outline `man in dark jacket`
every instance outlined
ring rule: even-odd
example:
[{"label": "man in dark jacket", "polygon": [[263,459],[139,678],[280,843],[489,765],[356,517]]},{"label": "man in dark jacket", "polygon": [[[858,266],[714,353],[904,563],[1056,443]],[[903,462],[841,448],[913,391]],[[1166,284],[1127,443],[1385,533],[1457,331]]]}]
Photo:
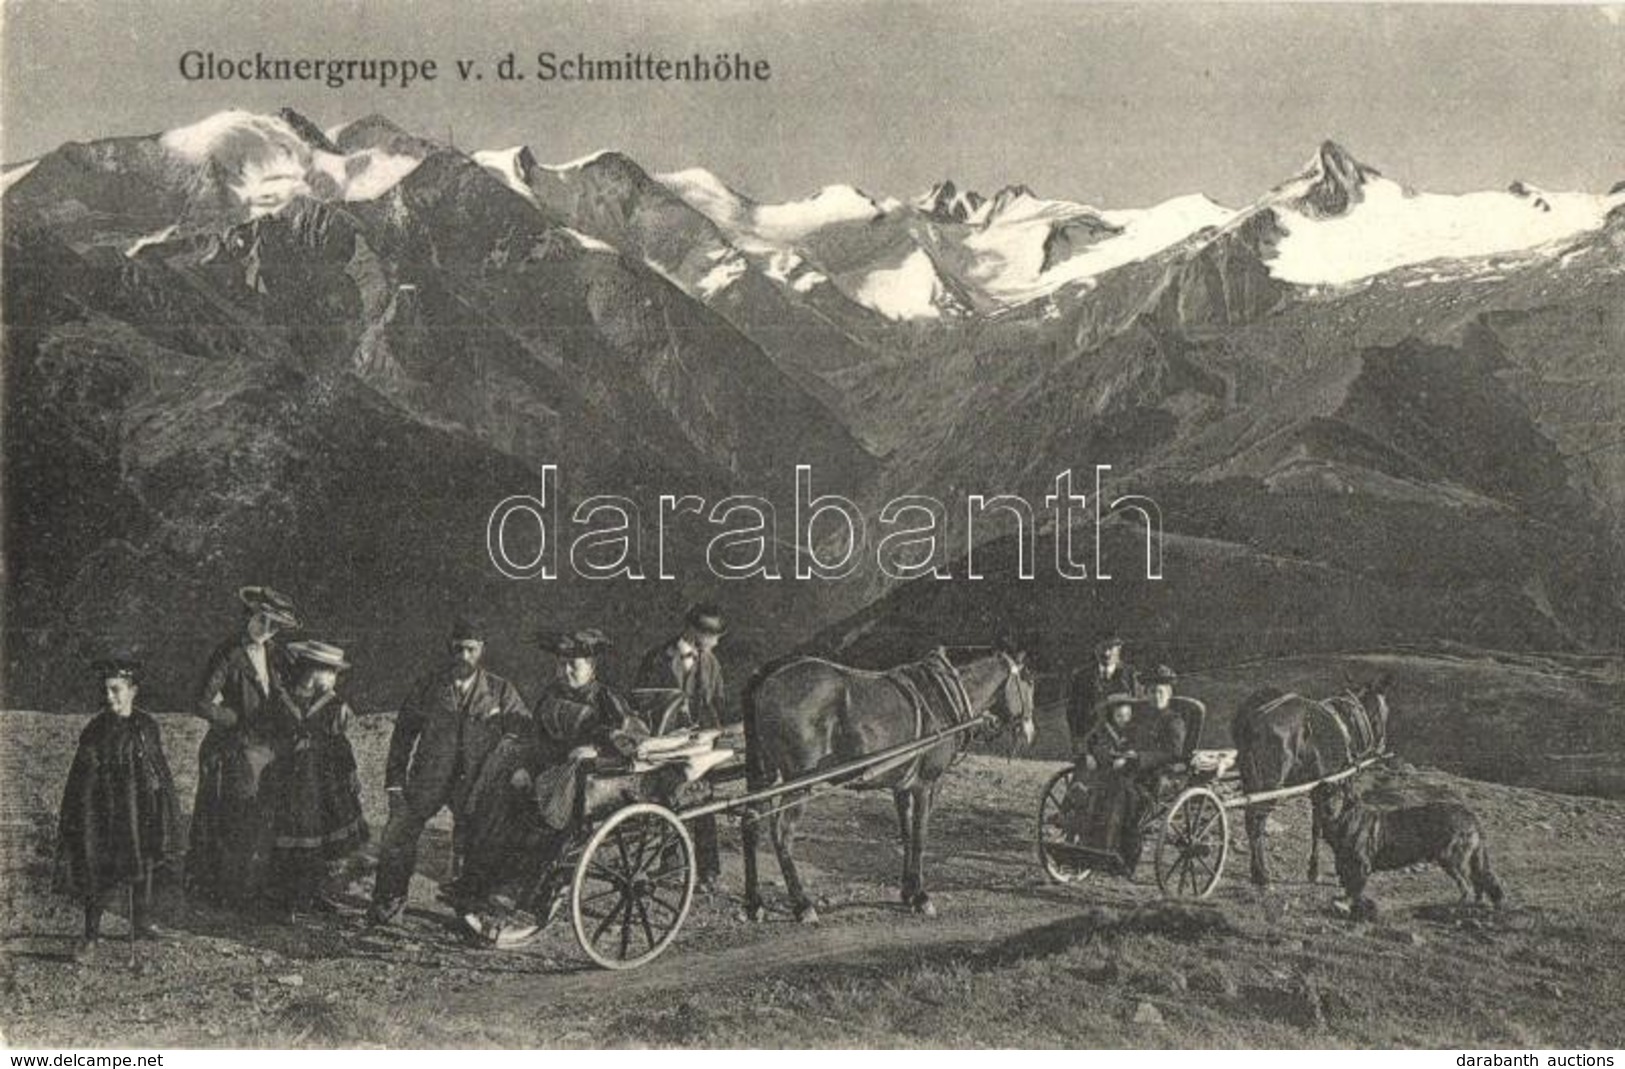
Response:
[{"label": "man in dark jacket", "polygon": [[1107,696],[1120,693],[1133,696],[1138,694],[1138,682],[1135,671],[1123,658],[1123,639],[1114,633],[1105,635],[1096,644],[1092,663],[1077,669],[1071,674],[1067,710],[1067,720],[1074,757],[1081,760],[1084,755],[1084,740],[1096,723],[1099,706]]},{"label": "man in dark jacket", "polygon": [[453,841],[474,787],[485,764],[505,741],[508,747],[528,746],[533,730],[531,715],[513,684],[482,667],[484,632],[475,622],[460,619],[451,630],[448,663],[417,683],[398,714],[388,752],[385,776],[390,815],[382,837],[369,924],[386,925],[397,919],[403,910],[423,828],[442,808],[450,806],[454,822]]},{"label": "man in dark jacket", "polygon": [[198,752],[198,784],[186,861],[187,891],[206,900],[242,906],[256,904],[264,887],[273,836],[268,813],[258,798],[263,774],[285,742],[279,735],[281,697],[285,679],[286,656],[274,639],[278,632],[298,625],[292,601],[270,587],[255,586],[238,591],[246,612],[241,632],[221,644],[211,655],[195,706],[196,713],[210,724]]},{"label": "man in dark jacket", "polygon": [[[649,651],[642,661],[636,685],[644,693],[666,689],[680,693],[684,699],[675,705],[665,723],[651,722],[650,729],[658,735],[690,728],[717,728],[726,721],[726,691],[720,664],[714,651],[726,629],[722,610],[714,604],[698,604],[689,609],[681,634]],[[716,817],[702,817],[692,823],[701,890],[714,890],[720,871]]]},{"label": "man in dark jacket", "polygon": [[102,913],[118,891],[128,890],[133,936],[156,940],[161,934],[151,919],[151,883],[155,869],[175,859],[177,799],[155,719],[134,707],[140,667],[133,660],[120,658],[98,662],[95,668],[102,687],[103,710],[89,722],[81,734],[65,788],[59,818],[55,887],[78,898],[84,905],[84,930],[74,956],[81,961],[98,946]]}]

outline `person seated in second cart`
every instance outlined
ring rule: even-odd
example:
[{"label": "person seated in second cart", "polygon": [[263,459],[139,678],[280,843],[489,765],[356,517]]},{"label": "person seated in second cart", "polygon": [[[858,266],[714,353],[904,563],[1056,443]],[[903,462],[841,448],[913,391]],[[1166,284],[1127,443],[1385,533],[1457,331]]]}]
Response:
[{"label": "person seated in second cart", "polygon": [[1187,727],[1183,710],[1174,704],[1174,691],[1177,675],[1169,666],[1159,664],[1151,675],[1149,707],[1142,710],[1131,723],[1130,737],[1138,752],[1137,769],[1143,790],[1155,797],[1183,771],[1182,763],[1186,757]]},{"label": "person seated in second cart", "polygon": [[1127,872],[1135,869],[1140,853],[1139,819],[1146,800],[1138,776],[1142,758],[1134,747],[1129,734],[1135,715],[1136,698],[1123,692],[1111,694],[1101,704],[1104,710],[1082,742],[1085,794],[1081,807],[1081,843],[1093,851],[1117,856]]}]

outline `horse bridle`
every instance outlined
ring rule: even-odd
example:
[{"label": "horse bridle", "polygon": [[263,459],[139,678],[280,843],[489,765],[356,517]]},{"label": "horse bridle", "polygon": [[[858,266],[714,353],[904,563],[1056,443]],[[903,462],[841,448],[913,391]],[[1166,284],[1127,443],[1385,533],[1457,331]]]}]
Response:
[{"label": "horse bridle", "polygon": [[942,646],[942,659],[948,670],[962,708],[966,710],[967,719],[978,717],[992,719],[997,730],[983,739],[995,738],[1003,730],[1009,730],[1014,738],[1019,732],[1021,723],[1033,719],[1036,710],[1034,703],[1029,703],[1023,716],[1012,715],[999,722],[1001,718],[993,717],[990,711],[979,713],[971,705],[970,699],[958,669],[948,654],[950,650],[970,653],[995,652],[1006,666],[1011,680],[1021,680],[1026,666],[1004,649],[989,645]]}]

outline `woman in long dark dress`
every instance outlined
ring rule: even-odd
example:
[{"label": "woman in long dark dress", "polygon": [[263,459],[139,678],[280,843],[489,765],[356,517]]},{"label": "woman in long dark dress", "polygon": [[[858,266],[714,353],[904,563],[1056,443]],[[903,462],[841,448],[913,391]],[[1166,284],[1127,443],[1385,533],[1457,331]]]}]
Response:
[{"label": "woman in long dark dress", "polygon": [[543,637],[543,646],[559,658],[558,675],[534,704],[535,736],[526,746],[515,748],[507,760],[491,762],[471,795],[472,818],[463,873],[452,902],[461,912],[478,911],[496,894],[522,896],[532,885],[578,815],[580,772],[584,762],[629,753],[649,731],[624,697],[597,677],[597,661],[610,642],[597,628]]},{"label": "woman in long dark dress", "polygon": [[99,661],[95,667],[102,686],[103,710],[89,722],[81,734],[66,784],[59,816],[55,888],[79,899],[84,906],[84,930],[74,956],[82,960],[98,946],[102,913],[124,892],[128,895],[134,937],[155,940],[162,934],[150,918],[153,874],[177,856],[177,799],[156,720],[134,706],[140,667],[131,659]]},{"label": "woman in long dark dress", "polygon": [[276,730],[286,667],[285,652],[274,639],[279,631],[298,625],[291,600],[273,589],[255,586],[238,591],[246,613],[240,631],[217,647],[210,658],[196,704],[196,713],[211,724],[198,750],[198,784],[191,822],[185,874],[188,893],[204,901],[244,908],[261,906],[271,848],[270,811],[260,798],[262,777],[282,749]]},{"label": "woman in long dark dress", "polygon": [[272,807],[272,844],[268,892],[280,910],[290,913],[334,910],[333,904],[320,893],[329,863],[353,852],[365,842],[370,833],[362,812],[356,759],[346,734],[354,714],[336,691],[338,672],[351,667],[341,648],[318,641],[291,642],[286,649],[295,660],[295,683],[283,693],[281,735],[286,739],[285,751],[266,772],[261,801]]}]

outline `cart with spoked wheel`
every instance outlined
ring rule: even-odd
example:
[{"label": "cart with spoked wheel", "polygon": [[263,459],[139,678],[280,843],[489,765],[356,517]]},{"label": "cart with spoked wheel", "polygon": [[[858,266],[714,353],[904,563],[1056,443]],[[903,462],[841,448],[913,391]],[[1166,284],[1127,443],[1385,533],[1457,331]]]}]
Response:
[{"label": "cart with spoked wheel", "polygon": [[653,961],[670,945],[691,910],[697,879],[694,844],[688,825],[704,816],[734,814],[750,820],[753,808],[772,805],[778,798],[822,786],[835,787],[907,761],[947,740],[986,725],[987,717],[982,717],[816,772],[754,791],[733,788],[745,779],[744,753],[738,739],[713,730],[651,739],[632,766],[584,769],[580,818],[526,893],[497,919],[471,915],[464,920],[492,946],[511,947],[527,943],[567,910],[577,944],[592,962],[606,969],[631,969]]},{"label": "cart with spoked wheel", "polygon": [[[1311,782],[1250,795],[1241,792],[1234,749],[1200,749],[1206,707],[1195,699],[1176,695],[1172,700],[1185,720],[1186,748],[1179,761],[1145,788],[1146,796],[1137,813],[1136,838],[1149,852],[1155,880],[1160,892],[1174,898],[1205,899],[1218,887],[1230,850],[1231,810],[1308,793],[1321,785],[1345,779],[1383,759],[1383,754],[1368,754],[1341,771]],[[1105,784],[1104,776],[1070,764],[1048,778],[1037,808],[1037,850],[1039,863],[1051,882],[1070,885],[1100,873],[1132,877],[1138,868],[1139,850],[1126,857],[1116,843],[1103,842],[1098,824],[1091,819]]]}]

